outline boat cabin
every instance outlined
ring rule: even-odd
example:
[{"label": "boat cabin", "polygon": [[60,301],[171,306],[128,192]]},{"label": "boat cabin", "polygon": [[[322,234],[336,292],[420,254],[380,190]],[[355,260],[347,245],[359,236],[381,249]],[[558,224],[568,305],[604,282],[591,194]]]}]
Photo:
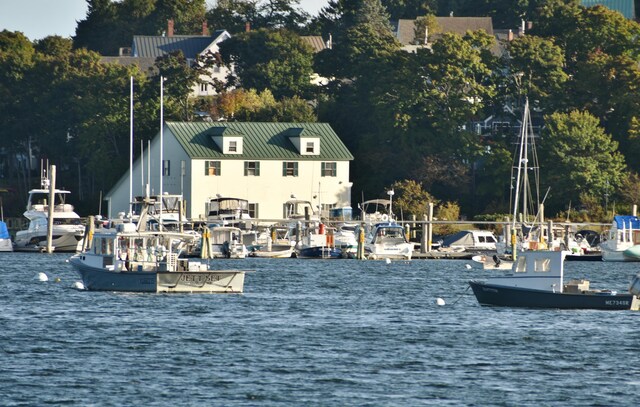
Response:
[{"label": "boat cabin", "polygon": [[284,203],[285,209],[285,214],[284,218],[294,220],[318,220],[319,218],[316,211],[314,211],[313,206],[310,201],[293,199],[288,201]]},{"label": "boat cabin", "polygon": [[97,231],[94,235],[89,248],[82,253],[85,262],[91,266],[114,271],[174,271],[178,270],[178,257],[184,251],[189,239],[182,234],[175,234],[147,232],[135,232],[135,224],[129,223],[118,224],[116,230],[111,229],[102,231]]},{"label": "boat cabin", "polygon": [[210,224],[234,225],[239,224],[243,221],[251,219],[249,212],[249,203],[247,199],[233,198],[218,197],[210,199],[207,203],[207,222]]},{"label": "boat cabin", "polygon": [[409,243],[406,237],[405,230],[401,225],[393,223],[382,223],[376,225],[371,236],[371,244],[381,244],[383,243],[388,244]]},{"label": "boat cabin", "polygon": [[[49,199],[50,195],[49,190],[43,189],[37,189],[29,191],[28,201],[26,208],[27,211],[38,211],[47,212],[49,207]],[[54,192],[54,212],[74,212],[74,207],[70,204],[66,203],[66,198],[70,195],[70,191],[56,189]]]},{"label": "boat cabin", "polygon": [[527,251],[518,256],[510,271],[502,275],[489,278],[487,282],[494,285],[540,290],[555,292],[563,292],[563,268],[566,252],[562,251]]}]

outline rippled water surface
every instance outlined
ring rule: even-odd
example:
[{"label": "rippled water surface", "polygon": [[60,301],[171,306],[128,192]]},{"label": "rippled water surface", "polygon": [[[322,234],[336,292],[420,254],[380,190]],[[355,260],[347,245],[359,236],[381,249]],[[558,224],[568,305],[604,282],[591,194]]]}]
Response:
[{"label": "rippled water surface", "polygon": [[[463,260],[419,260],[387,263],[374,261],[273,259],[217,260],[215,266],[256,270],[246,277],[244,295],[131,294],[78,291],[72,285],[79,279],[63,254],[0,253],[0,349],[0,405],[17,405],[296,405],[330,406],[471,405],[632,405],[640,398],[640,313],[625,311],[575,311],[512,309],[480,307],[467,286],[467,280],[489,272],[468,270]],[[592,287],[626,290],[631,277],[640,271],[637,263],[568,262],[564,268],[569,277],[588,277]],[[41,271],[49,276],[47,283],[36,278]],[[439,296],[447,302],[445,306],[435,305]]]}]

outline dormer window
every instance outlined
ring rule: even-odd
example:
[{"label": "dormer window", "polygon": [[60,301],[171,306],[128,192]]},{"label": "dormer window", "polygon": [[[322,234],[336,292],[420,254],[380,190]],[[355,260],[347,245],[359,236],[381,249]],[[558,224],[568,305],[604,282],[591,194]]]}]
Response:
[{"label": "dormer window", "polygon": [[243,134],[229,127],[219,127],[211,130],[212,134],[212,139],[223,154],[232,154],[239,155],[243,154]]},{"label": "dormer window", "polygon": [[314,153],[314,143],[312,142],[307,142],[306,145],[306,152],[312,154]]},{"label": "dormer window", "polygon": [[321,136],[306,129],[302,128],[288,128],[285,133],[299,154],[305,156],[313,155],[316,156],[320,155],[321,144]]}]

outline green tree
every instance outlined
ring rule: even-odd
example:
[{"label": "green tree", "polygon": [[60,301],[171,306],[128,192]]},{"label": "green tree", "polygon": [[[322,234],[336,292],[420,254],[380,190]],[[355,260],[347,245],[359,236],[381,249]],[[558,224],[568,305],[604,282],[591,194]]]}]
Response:
[{"label": "green tree", "polygon": [[418,220],[422,220],[423,215],[427,215],[427,204],[431,202],[435,205],[440,204],[428,191],[424,190],[421,184],[414,180],[406,179],[401,181],[397,181],[391,185],[390,189],[395,191],[394,204],[395,212],[402,213],[405,219],[409,218],[411,215],[415,215]]},{"label": "green tree", "polygon": [[587,112],[573,111],[569,113],[555,113],[545,117],[546,129],[539,150],[542,183],[552,188],[546,204],[550,213],[564,209],[569,202],[580,202],[580,194],[585,193],[597,197],[604,197],[610,187],[617,188],[623,183],[625,167],[623,156],[617,151],[618,143],[612,140],[599,125],[599,120]]},{"label": "green tree", "polygon": [[[0,33],[0,117],[2,117],[2,126],[0,126],[0,146],[7,151],[9,157],[14,157],[20,154],[28,158],[29,142],[33,123],[27,113],[36,111],[33,100],[27,93],[34,88],[26,86],[25,78],[34,67],[36,59],[36,53],[32,43],[21,33],[4,30]],[[26,167],[22,166],[22,171],[18,171],[13,165],[8,168],[9,176],[22,176],[23,185],[26,190],[26,170],[30,170],[30,160],[25,160]]]},{"label": "green tree", "polygon": [[88,10],[86,18],[78,22],[74,39],[74,47],[79,48],[84,47],[104,55],[117,55],[120,47],[127,47],[131,46],[133,35],[159,35],[167,31],[167,20],[173,19],[175,34],[192,35],[202,33],[202,24],[206,19],[206,11],[205,0],[124,0],[120,1],[108,0],[88,0]]},{"label": "green tree", "polygon": [[310,17],[309,14],[298,7],[299,0],[265,0],[259,8],[261,22],[259,25],[260,28],[285,29],[296,32],[307,23]]},{"label": "green tree", "polygon": [[190,121],[192,114],[191,108],[192,104],[190,99],[193,91],[193,87],[202,82],[199,76],[205,73],[205,67],[197,64],[189,65],[181,50],[177,50],[164,55],[157,58],[155,64],[158,70],[158,76],[162,76],[165,79],[164,86],[166,109],[166,116],[168,120],[173,120]]},{"label": "green tree", "polygon": [[562,94],[563,86],[569,77],[563,70],[565,63],[563,51],[550,40],[531,35],[527,35],[513,40],[509,45],[509,69],[511,74],[522,73],[522,90],[529,96],[531,101],[537,101],[542,107],[548,107],[550,97]]},{"label": "green tree", "polygon": [[313,72],[313,52],[310,46],[297,35],[287,30],[270,31],[265,29],[261,29],[233,37],[220,44],[220,54],[226,63],[234,66],[236,76],[230,79],[230,84],[239,86],[245,89],[255,89],[259,91],[269,89],[276,98],[298,96],[304,97],[310,90],[310,79]]},{"label": "green tree", "polygon": [[212,9],[207,11],[206,16],[209,26],[218,29],[224,29],[233,35],[241,33],[245,31],[247,22],[253,29],[260,28],[254,23],[259,20],[258,5],[256,0],[218,0]]},{"label": "green tree", "polygon": [[73,45],[72,40],[58,36],[49,36],[35,42],[34,47],[37,52],[44,55],[55,56],[64,56],[68,54],[72,51]]},{"label": "green tree", "polygon": [[399,19],[411,19],[428,14],[435,15],[437,11],[437,0],[384,0],[382,3],[386,8],[390,16],[391,21],[395,21]]},{"label": "green tree", "polygon": [[[344,83],[343,79],[351,80],[355,79],[362,80],[371,77],[372,70],[379,64],[384,64],[400,49],[400,45],[393,34],[389,21],[389,16],[379,0],[344,0],[335,6],[342,13],[337,21],[333,24],[336,29],[332,34],[335,39],[336,46],[319,53],[316,59],[316,70],[322,76],[328,78],[335,78],[335,81]],[[365,82],[362,87],[369,87]]]}]

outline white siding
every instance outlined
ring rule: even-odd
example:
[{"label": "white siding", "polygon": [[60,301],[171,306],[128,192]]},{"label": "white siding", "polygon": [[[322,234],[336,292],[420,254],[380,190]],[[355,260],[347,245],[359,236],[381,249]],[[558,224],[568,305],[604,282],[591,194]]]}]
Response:
[{"label": "white siding", "polygon": [[[188,218],[206,218],[205,203],[217,194],[227,197],[243,198],[250,202],[259,204],[259,218],[264,219],[281,219],[284,203],[294,195],[297,199],[308,200],[315,206],[330,204],[338,206],[350,206],[351,186],[349,179],[349,161],[329,161],[337,163],[337,177],[321,177],[321,161],[298,160],[298,177],[283,176],[282,160],[260,160],[260,176],[244,176],[244,158],[206,159],[195,159],[191,161],[170,131],[165,126],[164,139],[164,160],[170,160],[170,176],[163,178],[163,193],[181,194],[180,160],[186,160],[186,174],[184,178],[183,194],[186,201]],[[125,175],[106,198],[109,202],[109,216],[116,216],[119,211],[128,212],[129,179]],[[151,144],[151,166],[150,189],[151,194],[159,194],[160,163],[159,136]],[[144,195],[140,171],[140,158],[134,163],[133,176],[133,196]],[[205,161],[221,161],[221,176],[205,176]],[[148,151],[145,144],[144,178],[146,184]],[[295,161],[288,158],[288,162]]]}]

